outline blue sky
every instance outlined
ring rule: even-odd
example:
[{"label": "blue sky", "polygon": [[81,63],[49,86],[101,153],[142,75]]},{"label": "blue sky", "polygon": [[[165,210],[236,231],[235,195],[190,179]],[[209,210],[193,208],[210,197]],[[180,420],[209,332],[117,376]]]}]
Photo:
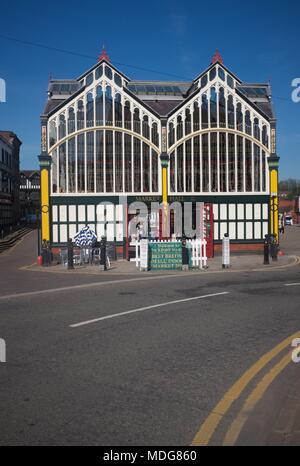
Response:
[{"label": "blue sky", "polygon": [[209,65],[215,50],[219,49],[223,57],[224,64],[243,80],[249,82],[266,82],[271,79],[276,115],[278,120],[278,154],[281,158],[280,178],[300,177],[300,103],[294,103],[291,98],[291,83],[294,78],[300,78],[299,26],[300,8],[299,0],[274,1],[264,0],[247,3],[227,0],[210,2],[197,1],[118,1],[63,1],[39,2],[35,0],[17,1],[12,0],[1,4],[1,34],[22,40],[68,50],[91,57],[81,57],[10,41],[0,37],[0,77],[7,81],[7,103],[0,103],[0,129],[12,129],[23,142],[21,153],[21,168],[37,168],[37,155],[40,150],[40,125],[39,118],[45,103],[49,74],[54,78],[75,78],[95,63],[104,43],[113,63],[128,76],[137,79],[173,79],[162,74],[140,70],[115,63],[121,63],[176,75],[184,79],[192,79]]}]

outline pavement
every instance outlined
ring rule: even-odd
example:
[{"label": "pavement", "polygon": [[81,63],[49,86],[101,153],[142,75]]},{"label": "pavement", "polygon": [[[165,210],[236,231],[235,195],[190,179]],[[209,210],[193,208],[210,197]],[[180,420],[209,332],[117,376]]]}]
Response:
[{"label": "pavement", "polygon": [[300,335],[300,267],[296,258],[300,256],[300,227],[288,227],[280,245],[285,254],[276,265],[262,266],[262,256],[243,256],[243,268],[234,263],[230,271],[216,270],[160,274],[108,272],[102,274],[54,272],[46,273],[44,268],[28,268],[36,259],[36,231],[28,235],[13,249],[0,255],[0,337],[6,341],[7,363],[0,363],[0,445],[156,445],[299,445],[300,367],[292,358],[293,340]]}]

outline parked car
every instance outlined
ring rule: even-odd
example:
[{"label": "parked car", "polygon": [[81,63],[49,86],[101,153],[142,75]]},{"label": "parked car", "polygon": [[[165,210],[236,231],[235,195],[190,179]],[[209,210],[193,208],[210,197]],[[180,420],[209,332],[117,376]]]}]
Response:
[{"label": "parked car", "polygon": [[293,225],[293,219],[291,215],[286,215],[285,218],[285,225]]}]

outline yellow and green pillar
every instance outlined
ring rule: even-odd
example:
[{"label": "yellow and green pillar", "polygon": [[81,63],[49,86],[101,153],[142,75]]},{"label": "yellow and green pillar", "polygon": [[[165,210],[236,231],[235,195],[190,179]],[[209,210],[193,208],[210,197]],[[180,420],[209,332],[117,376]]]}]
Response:
[{"label": "yellow and green pillar", "polygon": [[278,177],[279,157],[275,155],[271,155],[268,160],[269,172],[269,180],[270,186],[269,184],[270,194],[270,206],[269,210],[270,212],[269,229],[269,233],[275,236],[278,243],[279,237],[279,210],[278,187]]},{"label": "yellow and green pillar", "polygon": [[168,197],[168,173],[169,155],[166,153],[162,153],[160,156],[161,165],[162,181],[162,236],[165,237],[169,236],[169,226]]},{"label": "yellow and green pillar", "polygon": [[40,174],[40,187],[41,201],[40,214],[41,224],[41,241],[45,240],[50,242],[50,179],[51,157],[46,154],[42,154],[39,156]]}]

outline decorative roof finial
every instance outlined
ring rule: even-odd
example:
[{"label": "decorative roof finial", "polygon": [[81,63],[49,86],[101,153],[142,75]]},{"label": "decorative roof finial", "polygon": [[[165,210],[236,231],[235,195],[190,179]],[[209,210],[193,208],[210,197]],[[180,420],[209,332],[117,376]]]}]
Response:
[{"label": "decorative roof finial", "polygon": [[220,63],[223,64],[223,60],[221,55],[217,49],[216,51],[212,58],[212,64],[216,64],[214,63],[218,62]]},{"label": "decorative roof finial", "polygon": [[106,60],[108,63],[110,60],[110,59],[105,49],[105,48],[104,44],[102,47],[102,51],[100,55],[99,56],[98,60],[99,62],[103,60]]}]

